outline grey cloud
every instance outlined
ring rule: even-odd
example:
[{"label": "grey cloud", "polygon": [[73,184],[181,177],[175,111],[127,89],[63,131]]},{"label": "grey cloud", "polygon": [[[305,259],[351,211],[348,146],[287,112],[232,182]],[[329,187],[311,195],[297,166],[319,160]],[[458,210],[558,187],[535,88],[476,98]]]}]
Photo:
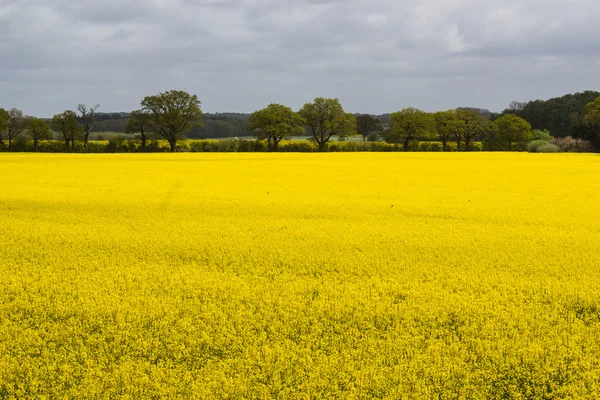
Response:
[{"label": "grey cloud", "polygon": [[138,0],[92,0],[81,2],[66,0],[0,1],[0,107],[18,107],[31,114],[49,116],[82,102],[99,103],[103,111],[133,110],[145,95],[176,88],[199,94],[205,110],[250,112],[276,100],[296,108],[317,96],[338,96],[350,112],[390,112],[410,105],[432,110],[468,105],[500,110],[511,101],[547,97],[585,89],[598,89],[600,78],[596,72],[600,61],[598,44],[600,5],[589,0],[507,0],[493,3],[476,0],[424,0],[417,3],[404,0]]}]

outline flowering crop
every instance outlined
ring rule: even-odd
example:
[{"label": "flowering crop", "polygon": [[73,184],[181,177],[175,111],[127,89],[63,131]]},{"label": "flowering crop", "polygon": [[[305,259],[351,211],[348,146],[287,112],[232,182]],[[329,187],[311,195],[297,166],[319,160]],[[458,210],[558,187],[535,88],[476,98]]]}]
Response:
[{"label": "flowering crop", "polygon": [[600,158],[596,155],[569,154],[461,153],[195,154],[75,155],[2,154],[0,160],[0,397],[5,398],[446,398],[600,398]]}]

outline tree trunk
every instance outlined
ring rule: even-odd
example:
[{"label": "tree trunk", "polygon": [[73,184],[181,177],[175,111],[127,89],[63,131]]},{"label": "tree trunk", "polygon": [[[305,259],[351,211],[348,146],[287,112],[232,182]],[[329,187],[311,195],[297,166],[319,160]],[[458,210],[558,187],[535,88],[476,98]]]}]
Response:
[{"label": "tree trunk", "polygon": [[177,143],[176,139],[170,139],[169,142],[170,146],[170,150],[171,152],[175,152],[176,148],[176,141]]},{"label": "tree trunk", "polygon": [[144,149],[146,148],[146,137],[142,132],[141,139],[141,148]]},{"label": "tree trunk", "polygon": [[363,142],[366,142],[367,136],[364,136],[363,134]]},{"label": "tree trunk", "polygon": [[86,135],[84,137],[84,149],[87,150],[88,148],[88,143],[89,137],[90,136]]},{"label": "tree trunk", "polygon": [[33,151],[36,152],[37,152],[38,142],[37,138],[36,140],[35,138],[33,141]]},{"label": "tree trunk", "polygon": [[12,139],[9,135],[8,140],[8,151],[11,151],[12,147]]},{"label": "tree trunk", "polygon": [[446,152],[447,150],[447,140],[442,140],[443,147],[443,151]]},{"label": "tree trunk", "polygon": [[66,138],[65,141],[65,147],[68,149],[70,145],[70,139]]},{"label": "tree trunk", "polygon": [[457,139],[457,150],[460,151],[461,149],[461,140],[459,139]]},{"label": "tree trunk", "polygon": [[470,144],[471,140],[472,139],[468,138],[466,139],[465,140],[465,147],[466,151],[469,151],[470,149]]},{"label": "tree trunk", "polygon": [[409,143],[410,139],[408,138],[406,138],[404,142],[404,150],[405,152],[408,151],[409,147]]},{"label": "tree trunk", "polygon": [[71,148],[74,152],[75,146],[75,139],[73,139],[75,138],[71,139]]}]

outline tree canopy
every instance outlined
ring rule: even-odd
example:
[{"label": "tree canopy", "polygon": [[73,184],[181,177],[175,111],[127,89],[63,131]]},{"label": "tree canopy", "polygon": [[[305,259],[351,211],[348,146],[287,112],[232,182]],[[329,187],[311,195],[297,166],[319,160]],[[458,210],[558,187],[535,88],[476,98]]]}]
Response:
[{"label": "tree canopy", "polygon": [[125,129],[126,133],[134,134],[139,132],[141,141],[141,147],[145,148],[149,134],[152,132],[152,122],[151,115],[147,111],[141,110],[131,111],[130,117],[128,121]]},{"label": "tree canopy", "polygon": [[89,107],[84,104],[79,104],[77,109],[80,114],[78,117],[78,120],[82,127],[84,147],[87,149],[88,147],[89,136],[93,128],[95,120],[95,115],[96,111],[99,107],[99,105]]},{"label": "tree canopy", "polygon": [[388,142],[397,143],[403,143],[405,151],[408,151],[410,141],[426,135],[433,129],[434,125],[432,115],[424,111],[411,107],[410,107],[391,114],[389,123],[390,127],[390,131],[388,135]]},{"label": "tree canopy", "polygon": [[363,138],[365,142],[370,135],[377,135],[383,131],[383,125],[381,121],[377,118],[373,116],[367,114],[363,114],[356,117],[357,131]]},{"label": "tree canopy", "polygon": [[504,141],[508,146],[509,151],[512,147],[513,143],[521,142],[522,143],[529,141],[533,138],[531,125],[525,120],[513,114],[507,114],[493,121],[493,126],[494,134],[496,134],[500,140]]},{"label": "tree canopy", "polygon": [[570,94],[559,97],[546,100],[538,100],[526,102],[513,102],[509,108],[504,111],[502,115],[509,114],[514,114],[524,119],[530,123],[533,129],[543,130],[548,129],[554,137],[564,137],[569,135],[570,129],[573,124],[580,122],[586,112],[586,106],[600,96],[600,92],[594,91],[585,91],[580,93]]},{"label": "tree canopy", "polygon": [[177,140],[181,138],[194,127],[202,124],[202,118],[201,103],[196,95],[191,95],[185,91],[175,90],[159,93],[161,94],[146,97],[141,101],[142,110],[149,113],[151,116],[152,130],[160,135],[169,142],[171,151],[175,151]]},{"label": "tree canopy", "polygon": [[460,141],[464,137],[464,133],[466,129],[466,125],[465,121],[459,118],[456,110],[450,110],[446,111],[441,111],[433,114],[435,130],[443,146],[443,150],[447,151],[447,142],[453,137]]},{"label": "tree canopy", "polygon": [[63,136],[65,143],[67,147],[75,148],[75,141],[83,136],[83,129],[78,120],[77,114],[71,110],[67,110],[62,113],[54,116],[51,121],[51,127]]},{"label": "tree canopy", "polygon": [[3,144],[4,136],[9,125],[10,116],[8,112],[4,109],[0,107],[0,145],[2,145]]},{"label": "tree canopy", "polygon": [[304,121],[300,115],[296,113],[289,107],[278,104],[270,104],[265,108],[252,113],[249,119],[249,129],[252,130],[259,140],[267,140],[269,149],[276,148],[281,140],[289,138],[293,135],[302,133],[304,129]]},{"label": "tree canopy", "polygon": [[586,123],[596,124],[600,124],[600,96],[593,101],[587,104],[586,107],[586,111],[584,119]]},{"label": "tree canopy", "polygon": [[[490,131],[491,127],[491,122],[484,116],[472,109],[457,109],[457,115],[460,120],[464,121],[465,127],[462,133],[462,139],[465,144],[465,150],[470,150],[471,144],[475,139],[482,137]],[[460,151],[460,139],[458,143]]]},{"label": "tree canopy", "polygon": [[298,113],[304,120],[313,138],[322,150],[331,137],[336,136],[343,138],[356,134],[356,120],[351,113],[346,113],[337,98],[324,98],[320,97],[315,99],[313,103],[306,103]]},{"label": "tree canopy", "polygon": [[9,147],[9,151],[12,146],[12,141],[25,131],[27,127],[27,116],[22,112],[24,111],[14,108],[13,108],[8,111],[9,116],[8,125],[6,129]]},{"label": "tree canopy", "polygon": [[27,125],[28,131],[33,141],[33,150],[37,151],[39,141],[44,140],[52,140],[52,132],[50,127],[43,119],[37,118],[29,118]]}]

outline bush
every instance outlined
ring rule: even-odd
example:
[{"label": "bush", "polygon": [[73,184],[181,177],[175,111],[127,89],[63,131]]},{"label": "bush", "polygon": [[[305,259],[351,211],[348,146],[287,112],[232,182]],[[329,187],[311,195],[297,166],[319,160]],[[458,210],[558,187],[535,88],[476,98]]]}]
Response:
[{"label": "bush", "polygon": [[318,150],[317,146],[314,142],[306,141],[292,141],[279,146],[279,151],[284,152],[314,152]]},{"label": "bush", "polygon": [[382,142],[372,142],[370,145],[370,151],[379,152],[388,152],[403,151],[403,147],[401,145],[397,144],[393,144]]},{"label": "bush", "polygon": [[90,153],[102,153],[107,152],[107,144],[103,142],[91,141],[89,142],[88,143],[88,148],[87,152]]},{"label": "bush", "polygon": [[27,138],[20,136],[19,136],[14,139],[13,138],[11,150],[13,152],[23,152],[32,151],[33,149],[33,142],[31,142],[31,147]]},{"label": "bush", "polygon": [[[409,140],[408,151],[411,152],[415,152],[420,151],[421,146],[420,148],[421,143],[419,141],[415,140],[411,140],[410,142]],[[401,148],[403,149],[403,142],[402,144],[398,143]]]},{"label": "bush", "polygon": [[545,129],[546,130],[539,130],[537,129],[532,131],[532,137],[534,141],[538,141],[539,140],[548,142],[551,138],[551,135],[549,131]]},{"label": "bush", "polygon": [[535,140],[528,143],[526,147],[529,153],[553,153],[562,151],[559,147],[544,140]]},{"label": "bush", "polygon": [[256,140],[239,140],[237,147],[237,152],[264,152],[268,151],[268,145],[266,141]]},{"label": "bush", "polygon": [[215,151],[224,152],[237,152],[238,150],[240,140],[237,138],[233,138],[231,139],[225,139],[215,142],[217,145],[217,150]]},{"label": "bush", "polygon": [[554,138],[549,141],[550,143],[559,147],[562,151],[567,152],[580,153],[593,152],[593,147],[590,141],[580,139],[576,139],[570,136],[563,138]]},{"label": "bush", "polygon": [[183,141],[178,141],[176,146],[175,148],[175,152],[189,152],[190,150],[189,144],[187,142]]},{"label": "bush", "polygon": [[108,141],[108,144],[105,148],[106,152],[116,153],[119,152],[125,152],[127,151],[127,147],[125,143],[128,139],[126,135],[121,134],[119,135],[115,135],[110,137]]},{"label": "bush", "polygon": [[435,152],[439,152],[443,151],[443,145],[440,143],[436,142],[432,142],[431,144],[430,142],[430,151]]},{"label": "bush", "polygon": [[165,152],[169,149],[168,148],[162,145],[161,141],[157,140],[151,140],[146,143],[146,147],[144,150],[140,149],[140,151],[149,152]]},{"label": "bush", "polygon": [[367,136],[367,141],[370,142],[376,142],[380,140],[380,135],[376,133],[373,133]]},{"label": "bush", "polygon": [[369,151],[371,148],[371,143],[365,142],[360,142],[348,141],[350,142],[340,143],[339,146],[339,150],[345,152],[362,152]]}]

